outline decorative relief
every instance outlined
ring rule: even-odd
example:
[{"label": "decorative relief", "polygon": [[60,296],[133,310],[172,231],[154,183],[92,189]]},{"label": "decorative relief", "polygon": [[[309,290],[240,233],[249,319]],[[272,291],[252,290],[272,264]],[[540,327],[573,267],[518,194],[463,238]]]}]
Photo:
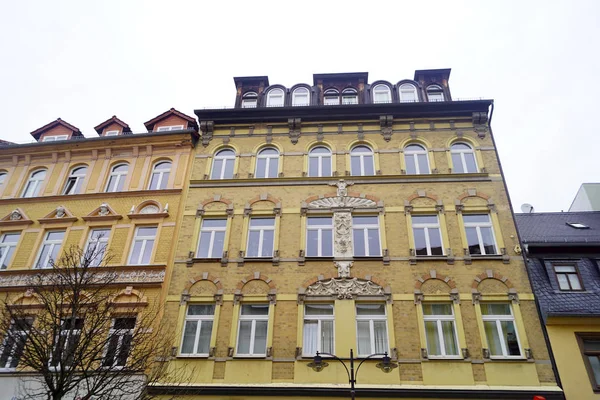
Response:
[{"label": "decorative relief", "polygon": [[10,218],[11,221],[14,221],[21,220],[23,217],[22,213],[18,210],[16,209],[12,211],[9,218]]},{"label": "decorative relief", "polygon": [[200,121],[201,140],[204,147],[208,146],[213,137],[214,129],[214,122],[212,121]]},{"label": "decorative relief", "polygon": [[353,257],[352,236],[352,216],[350,212],[339,212],[334,213],[333,221],[334,225],[334,257]]},{"label": "decorative relief", "polygon": [[338,270],[338,277],[341,278],[349,278],[350,276],[350,269],[352,268],[353,262],[351,261],[334,261],[334,265]]},{"label": "decorative relief", "polygon": [[357,197],[341,197],[329,197],[316,200],[308,204],[308,208],[337,208],[342,207],[363,208],[376,207],[377,203],[374,201],[369,199]]},{"label": "decorative relief", "polygon": [[139,213],[142,214],[154,214],[159,212],[159,208],[155,205],[151,204],[142,208]]},{"label": "decorative relief", "polygon": [[308,287],[305,292],[306,295],[321,296],[334,296],[339,299],[353,299],[360,295],[373,296],[385,294],[383,288],[371,281],[363,280],[356,278],[332,278],[328,280],[316,282]]},{"label": "decorative relief", "polygon": [[99,216],[105,216],[109,215],[110,212],[109,207],[107,203],[102,203],[99,208],[98,213]]},{"label": "decorative relief", "polygon": [[[159,271],[139,270],[117,271],[108,271],[95,273],[94,278],[100,281],[105,281],[116,284],[129,283],[160,283],[164,282],[165,274],[165,269]],[[27,274],[6,275],[6,276],[0,275],[0,286],[9,287],[24,287],[31,286],[33,279],[35,283],[43,285],[52,283],[50,274],[40,274],[34,276]]]},{"label": "decorative relief", "polygon": [[66,213],[65,208],[62,206],[60,206],[56,208],[55,218],[61,218],[65,217]]}]

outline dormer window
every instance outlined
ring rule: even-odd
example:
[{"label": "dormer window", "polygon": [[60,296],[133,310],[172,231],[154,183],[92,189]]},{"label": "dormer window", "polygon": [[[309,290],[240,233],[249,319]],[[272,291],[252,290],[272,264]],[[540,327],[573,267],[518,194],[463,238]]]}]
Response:
[{"label": "dormer window", "polygon": [[243,95],[241,107],[244,108],[256,108],[257,106],[257,102],[258,96],[256,92],[248,92]]},{"label": "dormer window", "polygon": [[428,87],[427,88],[427,93],[428,101],[431,102],[440,102],[444,101],[444,95],[443,90],[440,86],[436,85],[432,85]]},{"label": "dormer window", "polygon": [[269,91],[267,95],[267,107],[280,107],[284,106],[284,91],[281,89],[277,88]]},{"label": "dormer window", "polygon": [[112,130],[104,132],[104,136],[118,136],[120,133],[120,131],[116,130]]},{"label": "dormer window", "polygon": [[415,86],[407,83],[408,84],[404,84],[400,85],[399,90],[399,94],[400,102],[403,103],[408,103],[417,102],[418,98],[417,91]]},{"label": "dormer window", "polygon": [[52,136],[44,136],[42,139],[43,142],[57,141],[62,140],[66,140],[68,139],[68,135],[54,135]]},{"label": "dormer window", "polygon": [[356,89],[351,88],[347,88],[342,91],[342,104],[358,104],[358,95]]},{"label": "dormer window", "polygon": [[327,89],[324,93],[324,105],[338,105],[339,103],[339,92],[335,89]]},{"label": "dormer window", "polygon": [[373,102],[376,103],[391,103],[392,100],[390,88],[387,85],[381,84],[377,85],[373,88]]},{"label": "dormer window", "polygon": [[174,125],[172,126],[164,126],[158,127],[156,131],[158,132],[171,131],[183,130],[184,129],[183,125]]},{"label": "dormer window", "polygon": [[308,89],[304,87],[299,87],[301,88],[298,88],[293,91],[292,100],[292,106],[308,106],[310,103],[310,94]]}]

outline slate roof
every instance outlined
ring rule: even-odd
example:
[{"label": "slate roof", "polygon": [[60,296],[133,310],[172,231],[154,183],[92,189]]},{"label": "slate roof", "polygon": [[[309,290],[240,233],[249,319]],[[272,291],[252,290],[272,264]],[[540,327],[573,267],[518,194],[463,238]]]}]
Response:
[{"label": "slate roof", "polygon": [[[528,244],[541,244],[551,245],[570,244],[589,245],[600,244],[600,211],[598,212],[566,212],[544,213],[514,214],[515,216],[522,242]],[[571,227],[566,223],[578,223],[586,225],[590,229],[579,229]]]}]

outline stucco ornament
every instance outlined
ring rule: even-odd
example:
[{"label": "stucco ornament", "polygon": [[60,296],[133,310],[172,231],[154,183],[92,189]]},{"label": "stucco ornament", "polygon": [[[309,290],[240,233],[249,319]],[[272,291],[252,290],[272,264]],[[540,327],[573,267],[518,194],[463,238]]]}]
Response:
[{"label": "stucco ornament", "polygon": [[98,215],[101,216],[105,216],[109,214],[109,208],[107,203],[102,203],[99,208]]},{"label": "stucco ornament", "polygon": [[64,207],[62,206],[60,206],[56,208],[56,212],[55,217],[58,218],[62,218],[66,216],[66,212]]},{"label": "stucco ornament", "polygon": [[353,253],[352,242],[352,217],[350,212],[343,212],[339,211],[334,213],[333,219],[334,227],[334,257],[352,257]]},{"label": "stucco ornament", "polygon": [[328,184],[331,186],[335,186],[338,188],[337,191],[337,196],[340,197],[348,196],[347,187],[348,186],[350,186],[354,184],[354,182],[343,180],[345,179],[341,179],[337,182],[333,182]]},{"label": "stucco ornament", "polygon": [[343,278],[349,278],[350,276],[350,269],[352,268],[353,262],[351,261],[334,261],[335,266],[338,270],[338,277]]},{"label": "stucco ornament", "polygon": [[144,207],[140,210],[140,214],[154,214],[159,212],[159,208],[155,205],[153,205],[152,204]]},{"label": "stucco ornament", "polygon": [[323,296],[334,296],[338,299],[353,299],[360,295],[384,295],[384,291],[382,287],[376,284],[371,281],[361,280],[357,278],[333,278],[328,280],[316,282],[308,287],[305,293],[306,295]]},{"label": "stucco ornament", "polygon": [[14,221],[19,220],[20,220],[24,217],[23,216],[19,210],[16,209],[12,211],[10,215],[10,220]]}]

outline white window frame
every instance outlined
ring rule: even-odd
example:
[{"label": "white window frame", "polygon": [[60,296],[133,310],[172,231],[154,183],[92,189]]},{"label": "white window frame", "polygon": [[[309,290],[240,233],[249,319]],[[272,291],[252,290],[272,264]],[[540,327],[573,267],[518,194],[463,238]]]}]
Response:
[{"label": "white window frame", "polygon": [[[463,223],[465,230],[465,236],[467,240],[467,248],[469,247],[468,242],[468,236],[466,230],[468,228],[475,228],[477,234],[478,242],[481,254],[474,254],[474,256],[485,255],[496,255],[500,254],[496,238],[495,237],[494,227],[491,218],[490,214],[484,213],[469,213],[467,214],[463,214]],[[486,228],[490,228],[491,233],[494,243],[495,253],[491,254],[486,253],[481,232],[481,227]],[[472,215],[486,215],[489,222],[466,222],[464,219],[465,216],[469,216]]]},{"label": "white window frame", "polygon": [[[118,163],[112,167],[108,179],[106,187],[105,192],[110,193],[115,193],[123,190],[110,190],[112,180],[115,179],[115,184],[113,185],[114,189],[118,189],[120,183],[123,181],[123,189],[125,189],[124,184],[126,179],[129,172],[129,163]],[[127,171],[116,171],[117,167],[118,168],[122,166],[127,166]]]},{"label": "white window frame", "polygon": [[[381,321],[385,322],[385,333],[387,345],[384,352],[390,353],[389,328],[388,329],[387,307],[383,302],[382,304],[378,303],[377,304],[383,305],[384,313],[383,315],[374,314],[368,315],[358,315],[358,306],[362,304],[360,303],[355,304],[356,324],[355,326],[356,330],[356,338],[357,342],[356,345],[358,356],[361,357],[367,356],[375,353],[375,334],[374,321]],[[359,347],[358,342],[358,323],[361,321],[369,321],[369,333],[370,345],[371,351],[367,354],[362,354],[358,352]]]},{"label": "white window frame", "polygon": [[[439,344],[442,354],[438,355],[431,355],[428,347],[427,350],[427,357],[431,359],[462,359],[460,345],[458,341],[458,333],[453,304],[443,303],[449,305],[450,305],[451,315],[436,314],[428,315],[423,311],[423,323],[426,339],[427,337],[427,333],[426,322],[436,322],[436,327],[439,340]],[[455,344],[458,351],[458,355],[450,355],[446,354],[445,341],[443,331],[442,322],[446,322],[448,321],[452,322],[453,331],[454,331]]]},{"label": "white window frame", "polygon": [[67,140],[69,137],[69,135],[51,135],[49,136],[45,136],[42,138],[42,142],[58,141],[63,140]]},{"label": "white window frame", "polygon": [[[283,107],[285,104],[285,92],[283,89],[279,88],[272,88],[267,94],[267,99],[266,106],[269,107]],[[279,98],[280,102],[275,103]]]},{"label": "white window frame", "polygon": [[256,108],[258,103],[258,94],[255,92],[248,92],[243,95],[241,104],[241,108]]},{"label": "white window frame", "polygon": [[344,105],[352,105],[357,104],[359,103],[358,98],[358,92],[356,89],[352,88],[347,88],[342,91],[341,100],[341,104]]},{"label": "white window frame", "polygon": [[[240,311],[237,330],[236,347],[236,356],[253,357],[266,357],[268,344],[269,332],[269,327],[270,307],[268,307],[268,311],[267,315],[242,315],[243,308],[240,304]],[[256,335],[256,321],[267,321],[266,344],[264,353],[254,353],[254,347]],[[250,353],[239,353],[239,343],[241,327],[241,323],[244,321],[252,321],[251,328],[249,348]],[[248,303],[244,305],[257,305],[260,303]]]},{"label": "white window frame", "polygon": [[426,88],[426,91],[428,102],[441,102],[445,101],[444,92],[441,86],[437,85],[431,85]]},{"label": "white window frame", "polygon": [[[431,170],[429,161],[428,152],[421,144],[411,143],[405,147],[403,152],[405,158],[405,162],[407,166],[407,172],[408,170],[408,166],[409,162],[414,163],[415,169],[417,175],[426,174],[430,174]],[[425,172],[420,171],[420,166],[418,158],[420,156],[426,157],[425,158],[427,166],[427,171]],[[408,149],[412,146],[417,146],[421,149],[419,150]]]},{"label": "white window frame", "polygon": [[[380,257],[382,254],[382,250],[380,222],[379,217],[374,215],[352,215],[352,234],[354,237],[354,231],[358,230],[362,230],[365,247],[365,255],[356,255],[356,246],[353,246],[353,257]],[[370,254],[370,248],[368,238],[368,230],[376,227],[377,229],[379,245],[379,250],[378,254]],[[358,217],[372,217],[377,219],[377,224],[355,224],[355,218]]]},{"label": "white window frame", "polygon": [[[235,163],[236,158],[236,154],[234,150],[230,148],[226,148],[218,151],[213,158],[212,164],[211,168],[210,179],[232,179],[234,175]],[[215,161],[222,160],[221,169],[219,173],[219,177],[213,177],[215,170]],[[232,177],[226,177],[225,175],[226,167],[229,162],[233,163],[232,172]],[[233,152],[233,155],[220,155],[220,154],[228,151]]]},{"label": "white window frame", "polygon": [[[258,171],[259,165],[259,159],[265,159],[265,166],[264,177],[260,177],[261,179],[270,178],[277,178],[279,173],[275,176],[269,176],[270,165],[275,159],[277,163],[277,169],[279,172],[279,165],[280,153],[278,149],[274,147],[265,147],[258,152],[257,157],[255,171],[255,177],[259,178],[258,176],[259,169]],[[277,152],[277,154],[262,154],[267,150],[273,150]]]},{"label": "white window frame", "polygon": [[[30,198],[39,196],[42,185],[42,183],[45,179],[47,173],[47,169],[39,169],[31,172],[23,190],[21,197],[24,198]],[[31,192],[28,188],[32,187]],[[29,191],[32,194],[27,195]],[[40,173],[42,173],[40,179]]]},{"label": "white window frame", "polygon": [[[517,325],[514,316],[513,308],[512,304],[508,303],[500,303],[508,305],[511,315],[498,315],[494,314],[488,315],[481,313],[482,317],[482,321],[490,321],[495,322],[497,333],[500,339],[500,344],[502,352],[502,355],[492,355],[488,344],[488,349],[490,352],[490,359],[524,359],[524,354]],[[513,323],[513,325],[517,341],[519,347],[520,355],[516,356],[512,356],[508,355],[508,350],[504,341],[504,337],[501,324],[502,321],[509,321]],[[487,334],[486,339],[487,341]]]},{"label": "white window frame", "polygon": [[[332,176],[333,172],[333,162],[332,151],[328,147],[322,146],[315,146],[309,151],[308,158],[309,156],[308,165],[308,177],[315,177]],[[317,175],[310,175],[310,159],[317,159]],[[329,158],[329,162],[331,174],[327,175],[323,175],[323,167],[325,162],[324,158]],[[324,149],[328,151],[328,154],[320,153],[313,153],[317,149]]]},{"label": "white window frame", "polygon": [[[118,341],[113,357],[113,362],[110,366],[105,364],[105,360],[108,354],[108,346],[110,346],[110,343],[108,343],[103,355],[102,362],[102,367],[107,368],[117,369],[121,369],[125,367],[130,355],[132,350],[133,344],[131,344],[125,361],[125,365],[118,365],[118,361],[120,352],[123,345],[123,339],[128,333],[132,338],[137,324],[137,318],[134,316],[123,316],[119,317],[113,317],[111,321],[111,326],[109,330],[109,337],[111,338],[119,335]],[[115,329],[115,324],[117,319],[135,319],[134,328],[128,329]]]},{"label": "white window frame", "polygon": [[[20,238],[21,232],[10,231],[8,232],[3,232],[0,236],[0,269],[6,269],[9,265],[12,260],[11,259],[14,255],[15,250],[19,242]],[[5,242],[6,236],[8,235],[17,235],[17,238],[15,242]],[[6,268],[3,267],[6,262]],[[9,253],[11,254],[9,258]],[[12,248],[12,254],[11,252]]]},{"label": "white window frame", "polygon": [[[155,163],[151,174],[149,183],[148,190],[163,190],[167,188],[168,182],[172,167],[172,162],[169,160],[163,160]],[[156,175],[158,175],[157,187],[153,189],[151,186],[152,185],[153,177]],[[168,163],[168,168],[163,166]],[[165,175],[168,177],[165,180]],[[163,186],[163,181],[165,181]]]},{"label": "white window frame", "polygon": [[[334,240],[333,227],[333,216],[308,216],[306,223],[306,257],[333,257],[333,244]],[[332,239],[331,256],[323,256],[323,251],[322,234],[324,230],[330,230],[332,234]],[[317,231],[317,254],[308,254],[309,247],[308,240],[308,231]],[[316,220],[328,218],[332,221],[330,225],[310,225],[308,220],[314,219]]]},{"label": "white window frame", "polygon": [[[392,96],[390,88],[387,85],[383,84],[379,84],[374,87],[372,91],[373,95],[373,103],[375,104],[379,104],[392,103]],[[387,97],[386,100],[377,100],[377,98],[378,94],[382,94],[385,93]]]},{"label": "white window frame", "polygon": [[[96,227],[93,229],[91,229],[87,239],[84,254],[87,255],[92,245],[99,245],[103,247],[102,257],[90,260],[90,266],[96,267],[102,264],[106,255],[106,251],[108,247],[108,242],[110,237],[111,229],[110,227]],[[94,233],[100,231],[107,231],[109,234],[94,239]],[[95,248],[93,252],[96,257],[101,253]]]},{"label": "white window frame", "polygon": [[[152,255],[158,234],[158,226],[154,225],[143,225],[141,226],[137,226],[135,229],[134,237],[131,244],[131,247],[127,265],[151,265],[153,260]],[[150,257],[149,264],[142,264],[141,261],[145,252],[149,240],[153,240],[152,247],[150,250]],[[155,228],[156,230],[154,236],[143,236],[139,235],[140,228]],[[142,244],[137,260],[134,260],[137,262],[132,262],[133,253],[135,246],[136,242],[141,242]]]},{"label": "white window frame", "polygon": [[[209,253],[209,258],[221,258],[223,253],[225,249],[221,249],[221,254],[218,255],[218,257],[210,257],[214,251],[214,243],[216,232],[223,232],[226,237],[227,225],[227,218],[206,218],[202,219],[200,233],[198,239],[198,243],[196,251],[196,257],[201,259],[200,252],[200,247],[201,243],[202,233],[210,232],[209,247],[208,246]],[[225,226],[221,227],[204,227],[204,222],[208,220],[220,220],[225,222]]]},{"label": "white window frame", "polygon": [[[65,320],[75,318],[75,320],[83,320],[83,326],[85,326],[85,319],[82,317],[69,317],[61,319],[61,325],[54,344],[56,345],[60,344],[61,340],[59,337],[66,336],[61,351],[61,353],[65,352],[68,348],[70,339],[72,336],[77,335],[78,337],[76,347],[81,339],[81,333],[82,329],[62,329]],[[62,367],[61,363],[62,359],[62,353],[59,361],[54,365],[53,360],[56,349],[53,347],[51,356],[49,362],[49,368],[54,371],[60,370]]]},{"label": "white window frame", "polygon": [[[248,223],[248,233],[246,251],[245,258],[272,258],[274,254],[263,256],[262,251],[264,244],[264,231],[273,231],[273,245],[272,243],[273,250],[273,254],[275,250],[274,246],[275,240],[275,226],[276,222],[275,217],[271,216],[272,217],[251,217]],[[250,233],[254,231],[259,231],[259,236],[257,256],[248,256],[248,251],[250,244]],[[256,227],[252,227],[252,221],[260,219],[271,219],[273,222],[272,226],[266,226],[264,225]]]},{"label": "white window frame", "polygon": [[[179,350],[179,357],[208,357],[209,353],[198,353],[198,342],[202,329],[202,322],[212,322],[211,329],[211,336],[215,329],[215,314],[217,305],[213,303],[188,303],[186,310],[186,314],[182,333],[181,344]],[[185,336],[186,326],[188,322],[197,322],[196,329],[193,341],[193,349],[191,353],[183,353],[184,340]],[[213,314],[209,315],[190,315],[188,314],[190,307],[194,305],[213,305]],[[210,353],[210,337],[209,339],[209,351]]]},{"label": "white window frame", "polygon": [[[365,174],[365,167],[366,163],[364,158],[371,155],[373,169],[373,173],[376,174],[375,165],[375,157],[373,149],[369,146],[362,144],[356,146],[351,149],[350,154],[351,161],[350,164],[351,176],[372,176]],[[360,164],[360,175],[352,175],[352,160],[353,156],[359,158]],[[367,152],[359,148],[361,147],[368,148],[371,152]]]},{"label": "white window frame", "polygon": [[[77,190],[79,185],[83,185],[83,181],[87,175],[87,169],[88,169],[87,165],[80,165],[72,168],[70,173],[65,184],[62,194],[66,195],[77,194],[81,193]],[[70,189],[71,189],[68,193],[67,191],[69,188],[69,183],[72,179],[74,182]],[[77,172],[83,168],[84,172]]]},{"label": "white window frame", "polygon": [[[57,257],[60,252],[61,247],[65,238],[66,230],[50,230],[45,232],[44,238],[40,246],[34,267],[36,269],[47,269],[51,268],[50,262],[52,254],[57,245],[58,247]],[[62,231],[63,235],[61,240],[52,240],[48,239],[51,233],[57,233]],[[49,246],[49,250],[43,263],[40,263],[43,252],[45,246]]]},{"label": "white window frame", "polygon": [[[334,338],[333,343],[332,354],[335,354],[335,308],[333,304],[329,304],[313,303],[307,304],[305,303],[304,311],[303,330],[302,357],[312,357],[316,354],[306,352],[306,347],[305,345],[307,337],[306,328],[306,322],[317,322],[317,348],[320,353],[323,349],[322,342],[323,334],[322,325],[323,321],[332,321],[332,337]],[[331,306],[332,311],[331,315],[307,315],[306,310],[306,305],[316,305],[325,306],[323,305]]]},{"label": "white window frame", "polygon": [[184,129],[184,125],[173,125],[169,126],[162,126],[157,128],[156,132],[171,131],[182,130]]},{"label": "white window frame", "polygon": [[111,130],[109,131],[105,131],[103,136],[116,136],[120,135],[121,132],[118,130]]},{"label": "white window frame", "polygon": [[[478,173],[479,169],[475,152],[472,146],[466,143],[462,142],[457,142],[452,144],[450,149],[451,155],[456,154],[460,156],[462,169],[463,171],[460,173]],[[468,165],[465,158],[465,154],[472,154],[475,166],[475,171],[468,171]],[[470,148],[468,149],[455,149],[454,146],[458,144],[462,144]],[[457,167],[453,165],[453,171],[454,173]],[[451,158],[453,163],[455,162],[451,156]]]},{"label": "white window frame", "polygon": [[[419,100],[417,89],[413,84],[408,83],[404,83],[399,86],[399,98],[401,103],[411,103],[418,102]],[[414,96],[414,100],[408,99],[405,98],[405,94],[409,92],[411,92]],[[410,89],[407,88],[410,86]]]},{"label": "white window frame", "polygon": [[445,255],[445,250],[443,244],[442,232],[440,224],[439,215],[435,214],[416,214],[412,217],[427,216],[435,216],[437,221],[436,223],[415,223],[413,217],[411,220],[413,239],[415,242],[415,252],[417,251],[416,247],[415,228],[424,230],[426,244],[427,256],[431,256],[432,254],[430,239],[430,233],[429,229],[437,229],[439,233],[440,237],[439,237],[441,245],[442,251],[442,255]]},{"label": "white window frame", "polygon": [[328,89],[324,91],[324,95],[323,100],[324,105],[339,105],[340,103],[340,94],[338,90],[334,89]]},{"label": "white window frame", "polygon": [[[0,351],[0,356],[2,356],[9,340],[12,339],[13,341],[12,346],[8,349],[9,353],[6,361],[4,365],[0,365],[0,370],[5,371],[14,371],[18,366],[20,359],[17,358],[15,367],[9,366],[12,364],[16,350],[16,346],[19,344],[18,340],[23,341],[23,350],[25,346],[25,341],[27,338],[28,330],[19,329],[19,326],[16,325],[14,320],[11,320],[9,331],[5,333]],[[33,324],[33,318],[29,317],[25,317],[21,319],[29,321],[29,324]]]},{"label": "white window frame", "polygon": [[[292,106],[309,106],[310,104],[310,91],[308,88],[304,87],[297,87],[292,93]],[[306,101],[307,102],[298,102],[298,98],[304,99],[305,97]],[[302,92],[302,94],[299,93]]]}]

